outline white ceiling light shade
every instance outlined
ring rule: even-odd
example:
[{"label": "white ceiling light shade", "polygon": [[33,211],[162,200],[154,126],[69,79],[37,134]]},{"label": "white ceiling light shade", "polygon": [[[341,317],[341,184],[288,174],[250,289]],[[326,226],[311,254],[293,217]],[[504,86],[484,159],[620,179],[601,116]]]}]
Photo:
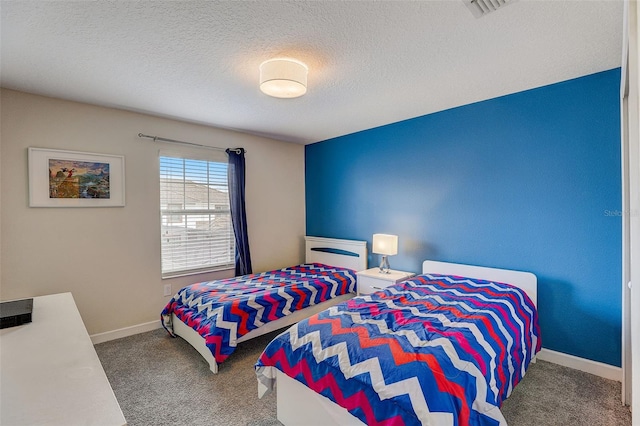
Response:
[{"label": "white ceiling light shade", "polygon": [[267,60],[260,65],[260,90],[267,95],[279,98],[293,98],[301,96],[305,94],[307,90],[307,81],[308,67],[303,63],[294,59],[284,58]]}]

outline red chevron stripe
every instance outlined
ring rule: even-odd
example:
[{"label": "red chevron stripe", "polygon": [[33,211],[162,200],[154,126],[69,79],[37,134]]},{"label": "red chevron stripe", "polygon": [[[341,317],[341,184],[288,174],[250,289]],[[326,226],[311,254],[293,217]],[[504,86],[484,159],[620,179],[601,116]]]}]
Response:
[{"label": "red chevron stripe", "polygon": [[240,295],[232,293],[227,293],[217,294],[220,292],[212,292],[206,296],[208,297],[208,298],[217,300],[216,301],[216,303],[224,303],[230,300],[232,301],[237,298],[241,296]]},{"label": "red chevron stripe", "polygon": [[[517,294],[512,291],[505,291],[501,292],[486,284],[481,284],[473,285],[467,282],[456,283],[456,288],[460,288],[469,293],[480,294],[492,298],[505,300],[513,307],[517,317],[523,321],[522,329],[515,321],[513,317],[505,306],[501,304],[492,305],[492,309],[499,312],[500,321],[506,328],[511,330],[511,333],[514,338],[514,345],[518,347],[524,334],[527,343],[531,343],[531,336],[529,332],[533,319],[530,314],[524,310],[524,305],[520,303],[518,294],[523,295],[529,306],[533,306],[533,304],[525,293],[519,289],[509,284],[501,283],[494,283],[498,285],[511,288],[517,292]],[[458,296],[448,292],[446,293],[457,300],[463,300],[467,303],[480,309],[485,308],[485,302],[473,296]],[[522,361],[525,355],[519,350],[515,350],[512,354],[518,366]],[[514,386],[518,379],[518,371],[516,371],[515,381]],[[445,290],[452,286],[442,285]],[[539,330],[534,330],[534,333],[539,336]],[[500,368],[499,373],[503,373],[504,369]],[[538,343],[542,344],[540,338]],[[500,361],[503,362],[503,356]]]},{"label": "red chevron stripe", "polygon": [[[526,321],[526,326],[525,330],[529,330],[531,318],[529,314],[524,309],[518,296],[513,292],[509,291],[499,292],[492,287],[486,284],[479,284],[473,285],[466,281],[455,284],[471,293],[484,294],[496,298],[503,299],[507,298],[517,313],[519,318],[524,318]],[[514,286],[506,283],[495,283],[495,284],[513,289],[523,296],[530,306],[534,306],[526,293]],[[421,281],[426,284],[438,284],[444,289],[452,288],[450,284],[440,280],[428,280],[422,277]],[[473,297],[477,304],[479,304],[483,302]],[[510,315],[504,318],[511,318]],[[464,279],[460,278],[461,282]]]},{"label": "red chevron stripe", "polygon": [[306,301],[307,295],[307,293],[303,290],[296,284],[292,286],[291,286],[289,290],[294,293],[298,295],[298,299],[296,304],[295,306],[295,310],[299,310],[303,309]]},{"label": "red chevron stripe", "polygon": [[[463,310],[457,306],[447,305],[443,305],[433,302],[428,299],[413,300],[409,300],[404,297],[400,298],[403,305],[424,306],[424,308],[432,312],[448,312],[457,318],[461,319],[478,320],[482,323],[491,337],[492,340],[500,346],[497,356],[498,358],[496,362],[498,366],[502,365],[507,351],[502,341],[498,336],[491,320],[484,315],[480,314],[474,314]],[[506,377],[503,369],[499,367],[498,372],[501,381],[505,381]]]},{"label": "red chevron stripe", "polygon": [[[456,295],[446,290],[452,289],[451,284],[436,280],[428,280],[422,277],[412,281],[418,284],[418,287],[407,285],[405,288],[425,294],[439,294],[426,287],[419,287],[420,281],[436,287],[441,286],[447,296],[455,300],[464,302],[476,309],[483,309],[487,308],[486,303],[476,297],[463,295],[464,296]],[[511,292],[497,293],[491,287],[481,284],[477,287],[467,283],[458,283],[455,288],[471,293],[482,294],[488,297],[507,299],[513,305],[520,306],[518,296]],[[518,325],[513,321],[512,317],[504,306],[498,304],[491,307],[499,314],[501,324],[512,331],[512,336],[515,338],[514,345],[518,346],[522,337],[522,331]],[[496,360],[498,379],[503,383],[508,382],[507,375],[509,374],[503,366],[507,354],[501,341],[495,341],[504,349],[499,352]],[[458,315],[449,306],[448,310],[453,313],[460,317],[473,318],[477,318],[477,316],[468,314],[464,311],[460,310]],[[517,364],[522,361],[522,353],[514,350],[512,354]],[[522,310],[520,311],[527,327],[530,323],[531,317]],[[483,372],[486,372],[486,364],[481,359],[477,366],[481,367]],[[500,386],[500,397],[508,389],[504,386]],[[485,325],[488,323],[493,324],[492,320],[488,318],[482,320]],[[476,351],[472,351],[468,352],[477,360]],[[496,329],[492,327],[488,330],[495,336]],[[511,381],[515,380],[518,381],[517,375],[512,375]],[[526,333],[527,338],[530,342],[530,335]],[[408,304],[411,302],[404,302]]]},{"label": "red chevron stripe", "polygon": [[470,410],[466,400],[465,387],[447,379],[446,380],[446,375],[442,369],[436,357],[432,355],[428,355],[425,360],[429,366],[435,378],[439,390],[454,396],[460,400],[460,404],[457,405],[458,410],[457,415],[459,426],[465,426],[469,425],[470,415]]},{"label": "red chevron stripe", "polygon": [[[528,318],[529,316],[523,309],[518,297],[513,291],[499,291],[487,284],[479,284],[473,285],[466,281],[456,284],[468,293],[479,294],[496,299],[508,299],[509,303],[513,306],[515,311],[519,314],[518,317]],[[509,284],[501,283],[494,283],[497,285],[503,286],[506,288],[510,288],[527,297],[526,294],[516,287]],[[467,296],[479,304],[485,303],[483,301],[471,296]],[[438,283],[445,289],[450,288],[450,284],[448,287],[445,283],[438,281]]]},{"label": "red chevron stripe", "polygon": [[371,404],[366,395],[363,391],[359,391],[348,397],[345,396],[335,378],[330,372],[316,381],[313,378],[310,367],[307,360],[303,359],[295,365],[290,364],[283,348],[281,347],[270,357],[263,353],[260,359],[263,365],[270,365],[274,366],[279,362],[281,371],[293,378],[300,375],[304,376],[305,385],[319,394],[325,389],[329,389],[336,403],[342,407],[350,411],[358,408],[362,410],[366,419],[365,423],[369,426],[399,426],[405,424],[402,418],[398,415],[388,419],[380,420],[376,419]]},{"label": "red chevron stripe", "polygon": [[277,309],[276,309],[279,305],[279,301],[273,296],[277,296],[277,293],[265,292],[262,298],[265,301],[270,303],[267,305],[273,308],[269,309],[267,313],[267,320],[270,321],[278,320]]},{"label": "red chevron stripe", "polygon": [[[515,360],[514,366],[520,365],[523,357],[521,350],[514,350],[522,345],[520,343],[523,336],[523,331],[526,335],[526,328],[523,329],[515,322],[513,317],[505,307],[497,304],[494,308],[498,313],[500,320],[503,325],[509,332],[513,339],[513,348],[511,354]],[[526,327],[526,320],[523,326]]]},{"label": "red chevron stripe", "polygon": [[192,328],[200,334],[203,338],[210,333],[211,328],[210,324],[203,324],[202,317],[198,315],[193,311],[186,310],[183,306],[177,310],[173,311],[177,317],[179,319],[187,325]]},{"label": "red chevron stripe", "polygon": [[205,342],[207,346],[211,351],[217,363],[221,363],[229,356],[221,354],[221,350],[223,343],[222,336],[218,335],[213,335],[205,337]]},{"label": "red chevron stripe", "polygon": [[344,293],[348,292],[348,281],[344,276],[337,272],[333,272],[335,273],[331,274],[339,283],[339,287],[342,292]]},{"label": "red chevron stripe", "polygon": [[247,325],[250,317],[249,315],[240,304],[242,302],[239,300],[233,300],[231,304],[230,310],[231,314],[238,316],[240,319],[240,321],[237,321],[238,325],[238,335],[241,336],[249,332]]},{"label": "red chevron stripe", "polygon": [[[487,329],[492,338],[501,344],[501,342],[494,330],[492,323],[489,319],[482,315],[471,314],[461,310],[454,306],[446,305],[442,305],[432,302],[427,299],[413,300],[408,300],[405,296],[399,297],[390,296],[385,294],[380,296],[381,299],[389,299],[396,298],[400,304],[404,305],[420,307],[424,306],[423,310],[427,310],[431,312],[446,311],[458,318],[467,318],[473,320],[480,320]],[[375,306],[370,309],[378,315],[389,314],[389,313],[394,314],[398,311],[393,308],[390,308],[386,306]],[[425,322],[427,321],[423,318],[416,317],[416,321],[421,322]],[[502,353],[506,349],[501,345]],[[366,302],[364,305],[367,306]]]},{"label": "red chevron stripe", "polygon": [[177,317],[190,327],[196,331],[205,339],[205,343],[208,345],[210,350],[212,346],[216,349],[211,351],[218,364],[228,357],[228,355],[222,355],[220,352],[222,345],[222,336],[210,335],[211,331],[211,324],[203,325],[201,316],[199,316],[193,311],[189,311],[184,306],[174,311]]},{"label": "red chevron stripe", "polygon": [[195,328],[199,326],[200,320],[196,316],[194,312],[189,310],[185,307],[179,307],[173,311],[179,319],[183,321],[187,325],[190,327]]},{"label": "red chevron stripe", "polygon": [[440,330],[433,326],[433,323],[428,321],[412,320],[406,320],[405,323],[422,323],[429,333],[437,334],[457,341],[465,352],[471,356],[475,361],[475,363],[484,375],[487,376],[488,367],[482,357],[466,338],[464,333],[456,331],[446,331]]},{"label": "red chevron stripe", "polygon": [[[330,291],[332,286],[324,282],[320,279],[315,279],[311,284],[313,287],[317,289],[319,296],[319,300],[322,301],[328,300],[330,297]],[[338,292],[337,292],[337,294],[342,294]]]},{"label": "red chevron stripe", "polygon": [[[485,327],[493,342],[497,343],[501,349],[497,353],[496,363],[499,380],[504,384],[507,380],[504,369],[500,367],[503,363],[507,353],[506,347],[504,345],[502,340],[495,331],[492,321],[485,316],[468,313],[460,310],[456,307],[448,305],[443,305],[435,304],[427,300],[421,300],[430,310],[448,311],[457,318],[464,319],[479,320]],[[411,304],[413,303],[408,301],[407,304]]]},{"label": "red chevron stripe", "polygon": [[376,304],[372,304],[371,302],[364,301],[358,298],[354,298],[356,299],[351,299],[346,302],[347,310],[351,311],[356,310],[361,311],[359,310],[367,309],[371,315],[379,315],[380,311],[380,307]]},{"label": "red chevron stripe", "polygon": [[[515,340],[519,342],[524,335],[526,339],[529,335],[528,331],[531,325],[532,316],[522,309],[522,305],[515,294],[506,292],[503,296],[497,295],[497,298],[509,299],[509,304],[514,310],[516,314],[515,317],[512,315],[507,307],[501,304],[491,305],[494,310],[499,312],[499,316],[503,325],[510,330]],[[483,307],[482,301],[471,299],[470,303]],[[518,325],[514,318],[519,318],[523,322],[522,326]]]},{"label": "red chevron stripe", "polygon": [[354,333],[358,335],[360,346],[366,349],[385,345],[389,346],[391,354],[397,366],[411,362],[420,361],[426,362],[430,366],[437,384],[440,391],[445,392],[461,400],[459,407],[458,417],[462,420],[466,419],[466,423],[459,423],[462,425],[467,424],[469,419],[469,410],[464,387],[448,380],[442,370],[436,357],[430,354],[412,353],[407,353],[394,338],[388,337],[378,337],[372,338],[365,327],[355,327],[343,328],[340,323],[340,319],[326,318],[319,318],[317,314],[308,319],[310,325],[314,325],[329,324],[334,335]]}]

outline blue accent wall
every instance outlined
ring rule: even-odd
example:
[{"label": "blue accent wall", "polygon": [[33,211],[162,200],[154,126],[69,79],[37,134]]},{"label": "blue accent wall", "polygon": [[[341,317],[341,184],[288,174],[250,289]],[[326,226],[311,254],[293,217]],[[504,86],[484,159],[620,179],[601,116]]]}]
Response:
[{"label": "blue accent wall", "polygon": [[[456,108],[308,145],[305,150],[306,176],[306,231],[308,235],[365,240],[371,243],[374,232],[399,235],[399,254],[389,258],[393,269],[420,272],[422,260],[429,259],[530,271],[538,275],[538,298],[543,347],[616,366],[621,366],[621,177],[619,89],[620,69],[616,69]],[[369,255],[370,266],[379,264],[379,255]]]}]

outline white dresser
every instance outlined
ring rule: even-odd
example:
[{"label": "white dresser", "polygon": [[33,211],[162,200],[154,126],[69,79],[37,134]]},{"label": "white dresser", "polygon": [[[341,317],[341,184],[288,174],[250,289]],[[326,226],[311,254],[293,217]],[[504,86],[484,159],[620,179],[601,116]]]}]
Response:
[{"label": "white dresser", "polygon": [[78,425],[121,426],[127,424],[78,311],[71,293],[58,294],[33,298],[32,323],[0,330],[0,424],[9,426],[30,425],[59,425],[70,426]]}]

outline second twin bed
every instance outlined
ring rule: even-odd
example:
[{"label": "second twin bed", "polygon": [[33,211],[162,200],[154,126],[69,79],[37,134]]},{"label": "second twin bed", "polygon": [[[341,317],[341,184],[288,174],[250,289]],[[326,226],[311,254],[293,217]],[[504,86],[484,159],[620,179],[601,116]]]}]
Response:
[{"label": "second twin bed", "polygon": [[422,274],[378,292],[339,304],[298,323],[277,337],[268,345],[256,364],[259,394],[271,391],[277,381],[278,420],[287,425],[507,425],[499,408],[521,379],[541,346],[536,307],[536,277],[529,273],[438,262],[424,261]]}]

